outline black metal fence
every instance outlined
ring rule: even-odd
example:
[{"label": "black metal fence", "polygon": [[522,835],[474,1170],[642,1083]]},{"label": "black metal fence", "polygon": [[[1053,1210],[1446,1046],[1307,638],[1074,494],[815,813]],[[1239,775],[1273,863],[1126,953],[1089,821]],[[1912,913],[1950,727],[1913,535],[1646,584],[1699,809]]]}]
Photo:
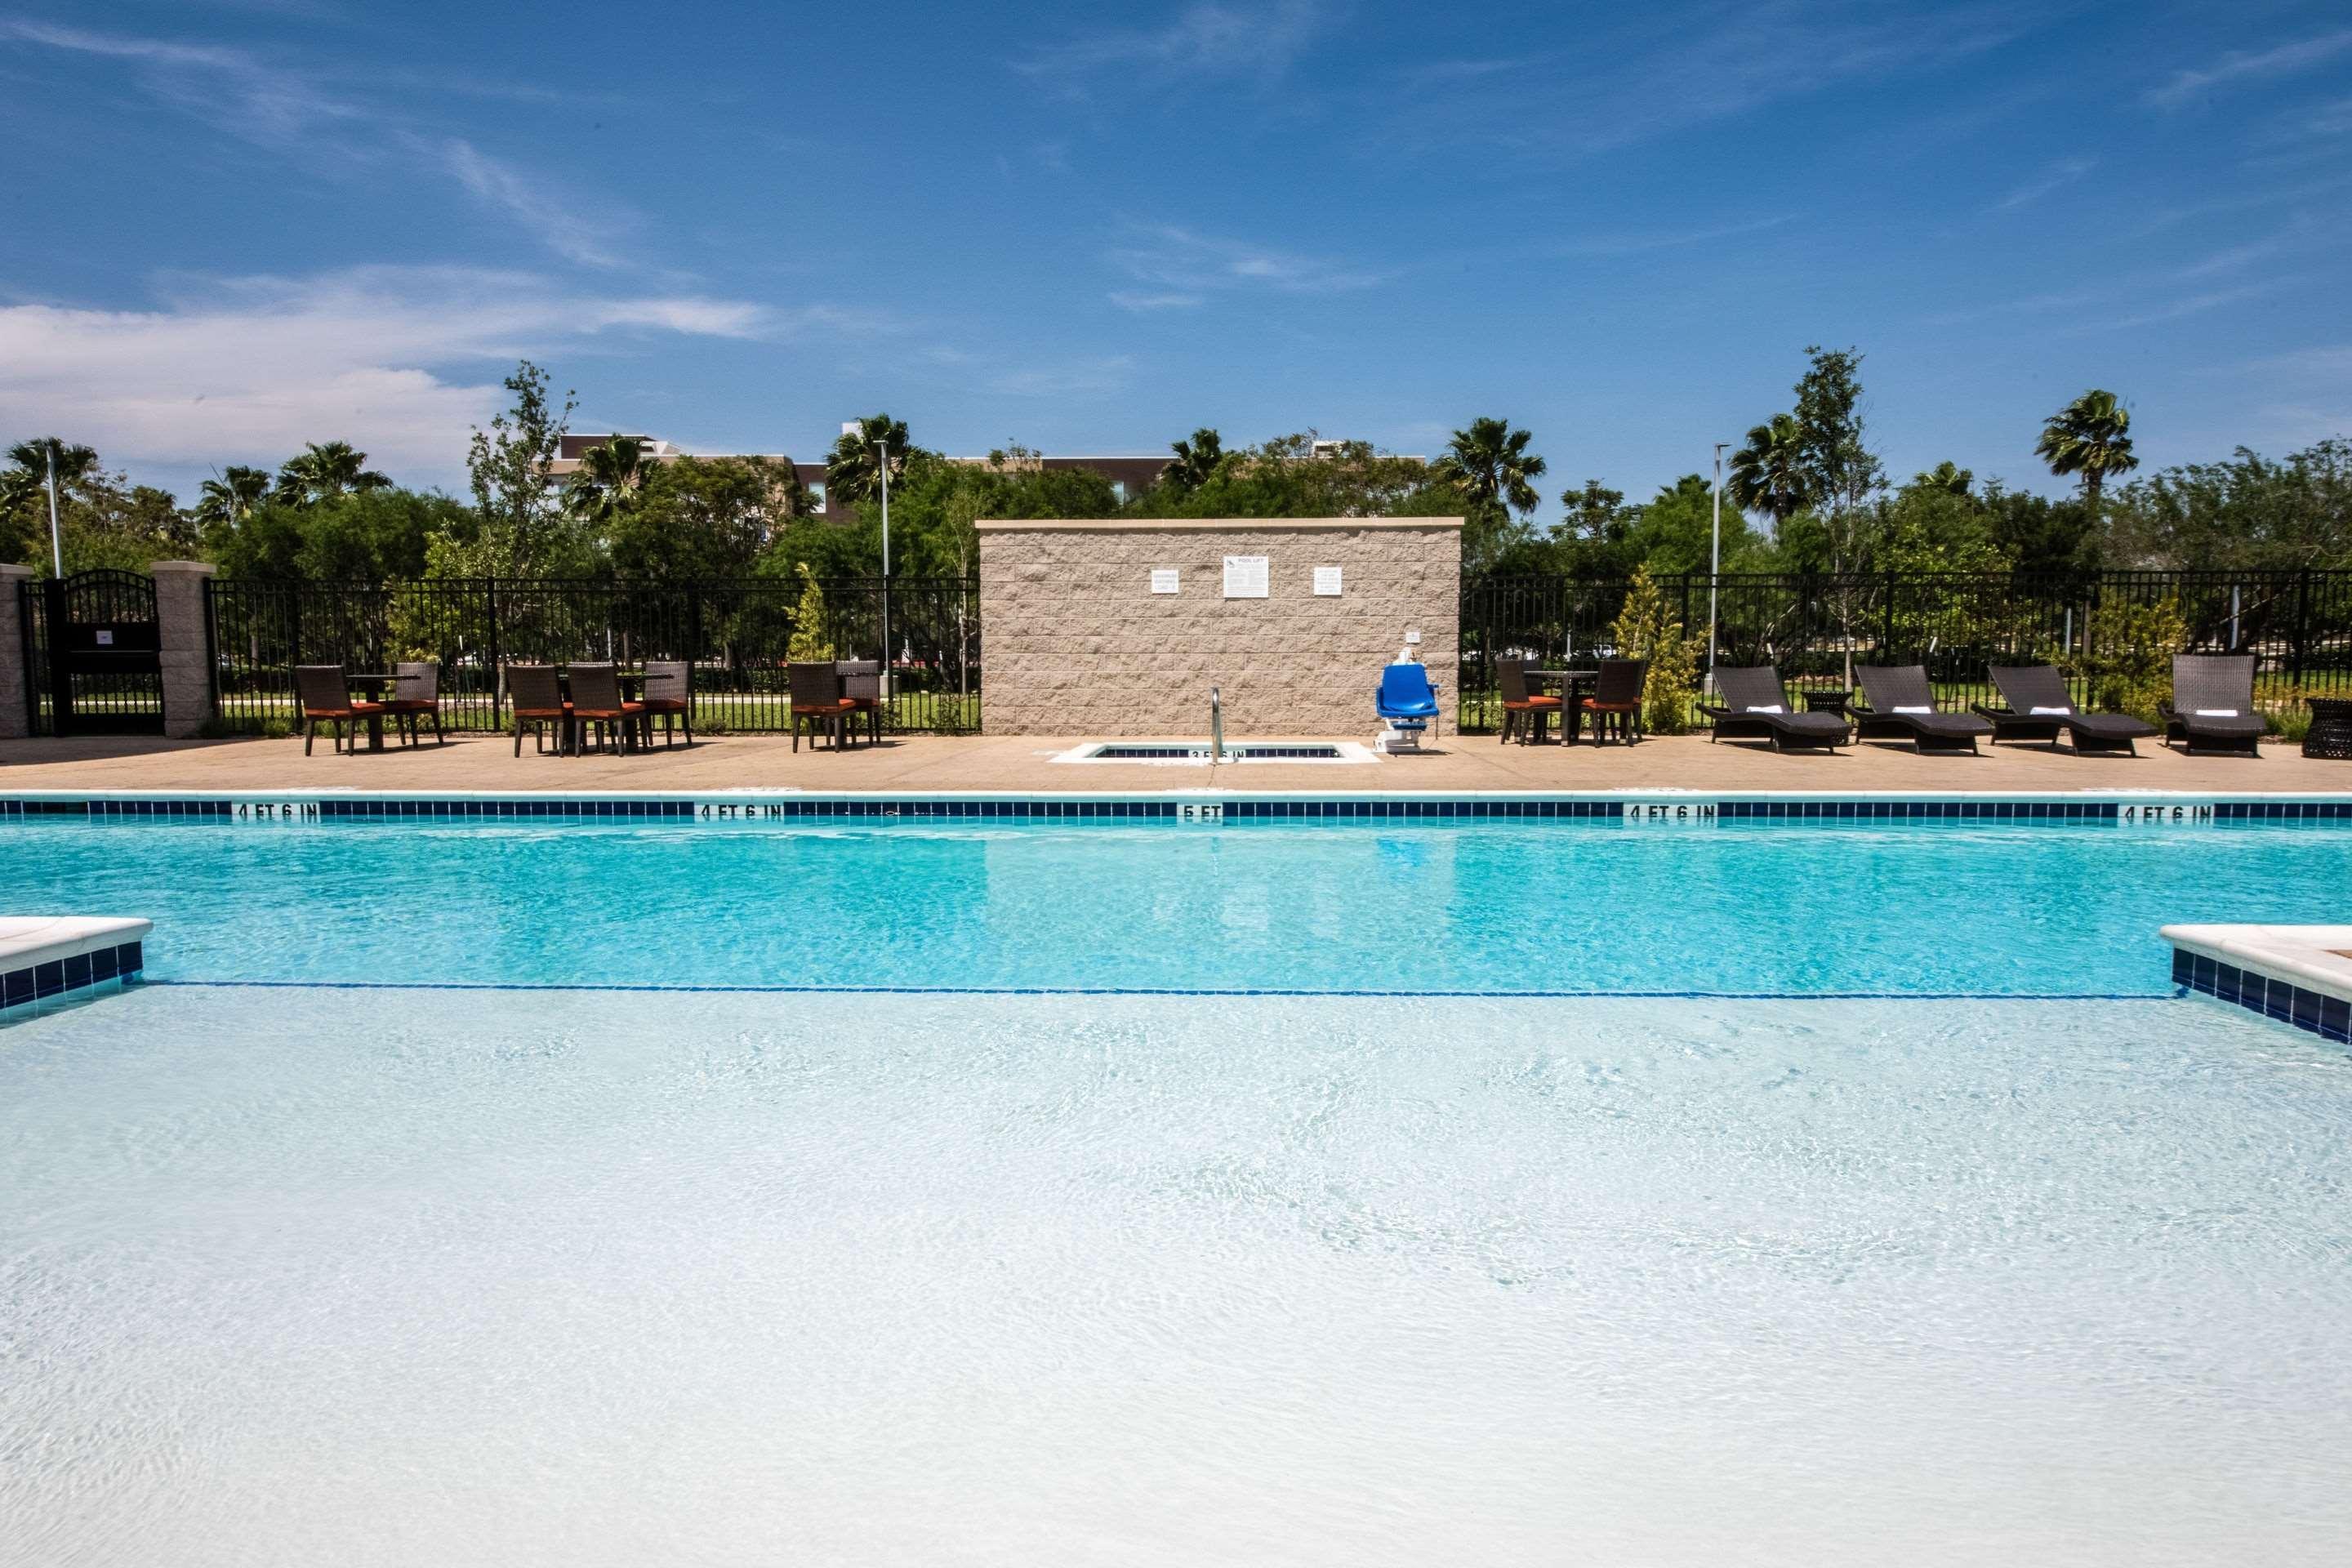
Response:
[{"label": "black metal fence", "polygon": [[[503,721],[499,670],[505,664],[687,658],[694,664],[696,725],[713,733],[780,731],[789,728],[788,667],[800,626],[803,584],[795,580],[761,578],[657,584],[628,584],[612,579],[551,580],[457,579],[367,584],[226,579],[211,585],[217,707],[225,729],[257,733],[291,727],[296,718],[291,671],[297,664],[342,664],[349,671],[386,671],[397,660],[433,659],[441,665],[445,722],[459,728],[498,729]],[[901,732],[965,732],[979,729],[981,668],[977,584],[962,579],[891,578],[821,580],[824,610],[805,656],[877,658],[887,616],[895,696],[885,710],[886,728]]]},{"label": "black metal fence", "polygon": [[[1990,696],[1989,664],[2047,662],[2078,671],[2106,617],[2121,605],[2171,603],[2189,630],[2189,651],[2252,653],[2266,699],[2352,691],[2352,572],[2239,574],[2144,572],[2034,574],[1686,575],[1657,578],[1670,607],[1699,647],[1702,671],[1711,617],[1717,661],[1728,665],[1775,664],[1792,688],[1828,690],[1846,688],[1848,664],[1922,664],[1945,697],[1960,702]],[[1614,652],[1612,625],[1623,607],[1629,583],[1551,577],[1488,578],[1465,584],[1461,607],[1460,710],[1465,730],[1488,731],[1497,716],[1494,660],[1513,656],[1570,663]]]}]

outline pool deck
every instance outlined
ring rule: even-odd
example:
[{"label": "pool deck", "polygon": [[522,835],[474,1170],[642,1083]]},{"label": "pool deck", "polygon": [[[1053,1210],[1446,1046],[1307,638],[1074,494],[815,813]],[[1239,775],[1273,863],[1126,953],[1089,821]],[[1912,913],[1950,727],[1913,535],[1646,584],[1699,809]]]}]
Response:
[{"label": "pool deck", "polygon": [[910,737],[835,754],[772,736],[721,736],[635,756],[512,756],[509,737],[473,733],[439,745],[304,757],[300,740],[172,741],[107,737],[0,741],[0,795],[33,790],[262,791],[315,788],[409,791],[714,791],[753,788],[858,791],[1160,792],[1213,787],[1245,791],[1601,791],[1636,788],[1868,792],[2160,790],[2223,795],[2352,792],[2352,763],[2303,758],[2294,743],[2266,744],[2262,758],[2185,755],[2147,743],[2139,756],[2080,757],[2038,746],[1988,747],[1980,756],[1923,756],[1895,743],[1861,743],[1834,755],[1777,754],[1756,743],[1711,743],[1704,736],[1656,737],[1632,747],[1500,745],[1493,737],[1448,738],[1424,753],[1361,765],[1267,763],[1222,766],[1054,763],[1051,758],[1079,742],[1039,737]]}]

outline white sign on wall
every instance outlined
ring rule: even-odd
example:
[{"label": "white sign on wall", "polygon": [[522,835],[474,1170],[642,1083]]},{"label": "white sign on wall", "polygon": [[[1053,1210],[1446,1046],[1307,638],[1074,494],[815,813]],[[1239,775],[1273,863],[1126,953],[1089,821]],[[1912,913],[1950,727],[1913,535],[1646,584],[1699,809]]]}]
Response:
[{"label": "white sign on wall", "polygon": [[1177,595],[1180,591],[1180,569],[1168,568],[1164,569],[1153,569],[1150,573],[1150,592],[1155,595]]},{"label": "white sign on wall", "polygon": [[1228,556],[1223,557],[1223,594],[1225,598],[1264,598],[1269,595],[1269,559],[1265,556]]},{"label": "white sign on wall", "polygon": [[1340,596],[1342,593],[1342,568],[1336,566],[1316,566],[1313,571],[1313,594],[1318,596]]}]

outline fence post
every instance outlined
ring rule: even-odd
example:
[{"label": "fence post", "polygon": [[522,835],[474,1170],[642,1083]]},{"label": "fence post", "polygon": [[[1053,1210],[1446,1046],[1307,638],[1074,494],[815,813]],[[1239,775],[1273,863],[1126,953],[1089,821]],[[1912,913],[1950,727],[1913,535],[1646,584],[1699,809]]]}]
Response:
[{"label": "fence post", "polygon": [[1880,647],[1880,663],[1890,663],[1895,656],[1893,640],[1896,584],[1896,574],[1891,567],[1885,572],[1885,595],[1882,614],[1882,636]]},{"label": "fence post", "polygon": [[156,561],[149,568],[153,578],[164,734],[171,738],[190,738],[199,733],[215,716],[208,585],[216,570],[211,563],[185,561]]},{"label": "fence post", "polygon": [[485,578],[487,656],[492,701],[492,731],[501,729],[499,715],[503,692],[503,679],[498,613],[497,581],[494,575]]},{"label": "fence post", "polygon": [[34,706],[31,679],[29,595],[32,568],[18,563],[0,563],[0,739],[21,739],[30,735]]},{"label": "fence post", "polygon": [[2299,573],[2294,626],[2290,646],[2292,680],[2299,688],[2303,679],[2305,662],[2305,650],[2309,633],[2309,611],[2313,572],[2307,565]]}]

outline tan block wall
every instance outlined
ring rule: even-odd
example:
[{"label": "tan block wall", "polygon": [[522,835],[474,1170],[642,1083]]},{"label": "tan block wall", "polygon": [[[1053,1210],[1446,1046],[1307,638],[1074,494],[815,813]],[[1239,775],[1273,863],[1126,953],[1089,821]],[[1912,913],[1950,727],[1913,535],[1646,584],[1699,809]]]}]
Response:
[{"label": "tan block wall", "polygon": [[209,630],[205,591],[216,568],[205,563],[160,560],[150,564],[155,584],[164,732],[168,738],[194,738],[214,716]]},{"label": "tan block wall", "polygon": [[[1228,738],[1369,737],[1380,728],[1372,706],[1381,668],[1396,655],[1409,628],[1422,633],[1421,656],[1439,686],[1444,729],[1452,730],[1458,656],[1459,519],[1381,520],[1250,520],[1178,525],[980,523],[981,604],[984,661],[983,729],[990,734],[1206,737],[1211,686],[1222,688]],[[1262,600],[1223,597],[1224,556],[1267,556],[1270,595]],[[1342,595],[1317,597],[1311,589],[1316,566],[1342,568]],[[1173,567],[1181,573],[1178,595],[1152,595],[1150,572]]]},{"label": "tan block wall", "polygon": [[0,563],[0,739],[22,738],[28,733],[27,684],[31,675],[25,663],[20,585],[30,581],[31,568],[19,564]]}]

